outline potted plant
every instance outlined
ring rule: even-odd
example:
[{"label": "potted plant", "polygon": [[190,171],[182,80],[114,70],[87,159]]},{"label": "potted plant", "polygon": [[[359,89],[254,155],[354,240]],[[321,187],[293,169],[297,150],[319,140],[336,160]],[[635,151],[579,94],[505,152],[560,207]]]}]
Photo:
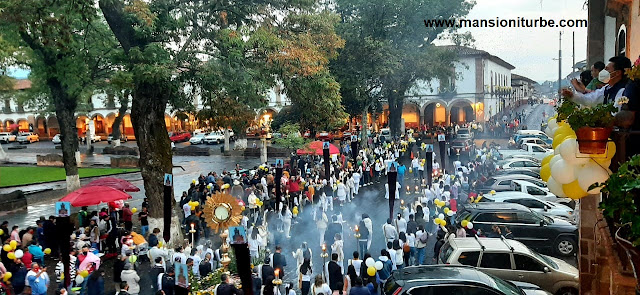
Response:
[{"label": "potted plant", "polygon": [[586,154],[600,154],[605,153],[608,139],[615,121],[614,113],[619,110],[612,104],[601,104],[591,107],[582,107],[576,106],[573,110],[567,117],[567,121],[576,134],[577,139],[580,152]]},{"label": "potted plant", "polygon": [[615,235],[616,240],[625,250],[634,270],[637,286],[640,286],[639,274],[640,270],[640,160],[640,155],[635,155],[628,161],[624,163],[619,167],[618,171],[610,175],[609,179],[603,183],[598,183],[591,185],[590,189],[600,187],[603,194],[603,199],[600,204],[600,208],[603,209],[603,215],[614,221],[613,227],[617,228]]}]

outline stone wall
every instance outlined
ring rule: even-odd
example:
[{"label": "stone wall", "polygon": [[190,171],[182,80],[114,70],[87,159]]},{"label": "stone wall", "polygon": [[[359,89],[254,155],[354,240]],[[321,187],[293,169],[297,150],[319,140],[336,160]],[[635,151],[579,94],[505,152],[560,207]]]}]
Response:
[{"label": "stone wall", "polygon": [[46,155],[37,155],[37,166],[62,167],[64,167],[63,159],[62,155],[56,154],[48,154]]},{"label": "stone wall", "polygon": [[0,208],[4,211],[22,210],[27,208],[27,200],[21,190],[20,190],[5,194],[0,194]]},{"label": "stone wall", "polygon": [[138,168],[139,166],[139,159],[135,157],[111,157],[110,160],[110,164],[111,168]]},{"label": "stone wall", "polygon": [[580,294],[620,294],[635,294],[635,279],[629,262],[624,251],[615,241],[612,237],[607,223],[598,207],[601,195],[590,195],[581,199],[578,210],[580,215],[579,231],[580,235],[578,258],[578,266],[580,274]]}]

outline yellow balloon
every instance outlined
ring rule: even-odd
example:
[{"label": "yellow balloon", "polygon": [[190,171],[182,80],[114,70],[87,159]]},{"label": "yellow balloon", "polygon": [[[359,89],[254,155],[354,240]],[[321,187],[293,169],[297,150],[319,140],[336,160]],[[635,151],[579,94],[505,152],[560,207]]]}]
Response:
[{"label": "yellow balloon", "polygon": [[4,233],[4,232],[1,228],[0,230],[0,235],[3,235]]},{"label": "yellow balloon", "polygon": [[590,155],[592,159],[599,163],[602,162],[606,162],[610,160],[614,157],[617,150],[616,151],[616,146],[614,142],[610,141],[608,142],[607,143],[607,149],[605,153],[601,154],[592,154]]},{"label": "yellow balloon", "polygon": [[13,248],[11,249],[15,249],[17,246],[17,241],[13,240],[11,240],[9,245]]},{"label": "yellow balloon", "polygon": [[163,247],[163,242],[161,241],[158,242],[158,247],[161,248]]},{"label": "yellow balloon", "polygon": [[547,156],[542,159],[541,164],[543,167],[546,163],[547,165],[553,157],[555,155],[551,154]]},{"label": "yellow balloon", "polygon": [[556,133],[556,134],[553,139],[552,143],[552,147],[555,149],[556,149],[558,145],[559,145],[565,140],[569,138],[576,138],[576,136],[571,134],[563,133]]},{"label": "yellow balloon", "polygon": [[367,268],[367,274],[372,277],[375,276],[376,272],[376,268],[373,266],[371,266]]},{"label": "yellow balloon", "polygon": [[78,273],[78,274],[84,278],[86,278],[89,274],[87,270],[83,270]]},{"label": "yellow balloon", "polygon": [[546,182],[550,178],[551,174],[551,165],[547,164],[543,164],[545,165],[542,165],[540,172],[541,179]]},{"label": "yellow balloon", "polygon": [[199,202],[200,201],[195,201],[194,204],[196,207],[200,205]]},{"label": "yellow balloon", "polygon": [[3,250],[6,252],[8,252],[12,251],[12,247],[8,244],[6,244],[3,246]]},{"label": "yellow balloon", "polygon": [[49,255],[51,253],[51,249],[50,248],[46,248],[45,250],[44,248],[44,254]]},{"label": "yellow balloon", "polygon": [[568,197],[572,199],[577,200],[584,197],[589,194],[580,187],[579,182],[576,180],[572,182],[571,183],[562,185],[563,191],[566,195]]},{"label": "yellow balloon", "polygon": [[12,260],[14,260],[16,258],[14,252],[9,252],[7,255],[8,258]]},{"label": "yellow balloon", "polygon": [[469,221],[465,219],[466,220],[462,220],[461,225],[462,227],[466,228],[469,222]]},{"label": "yellow balloon", "polygon": [[[241,211],[243,211],[247,208],[244,206],[243,206],[241,207]],[[295,212],[294,214],[296,214]]]},{"label": "yellow balloon", "polygon": [[446,220],[444,219],[440,219],[440,225],[442,226],[446,226],[447,224]]},{"label": "yellow balloon", "polygon": [[132,210],[132,213],[136,213],[137,212],[137,208],[133,207],[135,208],[132,208],[131,212]]},{"label": "yellow balloon", "polygon": [[448,208],[444,208],[444,210],[443,210],[446,215],[450,210],[449,208]]},{"label": "yellow balloon", "polygon": [[299,212],[298,208],[299,207],[295,206],[292,211],[293,214],[297,215]]},{"label": "yellow balloon", "polygon": [[12,273],[10,272],[6,272],[3,276],[3,280],[6,282],[10,280],[12,276]]}]

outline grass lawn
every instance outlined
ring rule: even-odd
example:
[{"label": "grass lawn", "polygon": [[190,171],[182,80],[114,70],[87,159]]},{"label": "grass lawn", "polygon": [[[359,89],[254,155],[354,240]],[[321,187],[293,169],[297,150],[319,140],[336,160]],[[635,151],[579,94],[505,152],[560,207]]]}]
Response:
[{"label": "grass lawn", "polygon": [[[0,187],[31,184],[36,183],[65,180],[66,178],[64,168],[52,167],[0,167]],[[111,175],[122,173],[139,171],[139,169],[109,168],[79,168],[79,174],[80,178]]]}]

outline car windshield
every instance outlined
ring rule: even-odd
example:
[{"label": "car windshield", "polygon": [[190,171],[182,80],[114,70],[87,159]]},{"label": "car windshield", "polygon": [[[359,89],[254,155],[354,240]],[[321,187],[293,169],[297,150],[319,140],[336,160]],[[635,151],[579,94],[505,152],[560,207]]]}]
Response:
[{"label": "car windshield", "polygon": [[532,255],[539,259],[539,260],[543,261],[554,269],[558,269],[559,267],[552,259],[547,256],[543,255],[542,255],[531,249],[530,250]]},{"label": "car windshield", "polygon": [[460,129],[459,131],[458,129],[458,134],[468,134],[469,132],[468,130],[464,129]]},{"label": "car windshield", "polygon": [[555,223],[553,219],[549,217],[539,213],[535,211],[532,211],[532,213],[541,219],[543,219],[546,223],[551,224]]},{"label": "car windshield", "polygon": [[490,274],[487,273],[485,274],[492,278],[495,284],[495,288],[502,292],[503,294],[508,295],[525,295],[525,292],[512,283],[505,280],[499,278]]}]

